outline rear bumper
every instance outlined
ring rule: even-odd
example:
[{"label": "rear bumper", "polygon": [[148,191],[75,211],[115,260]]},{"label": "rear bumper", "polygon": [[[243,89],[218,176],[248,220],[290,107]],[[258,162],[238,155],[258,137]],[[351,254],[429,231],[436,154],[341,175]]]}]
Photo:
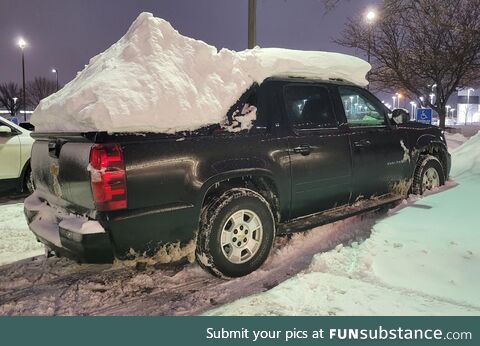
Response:
[{"label": "rear bumper", "polygon": [[98,222],[85,217],[71,214],[63,210],[49,206],[47,202],[41,200],[34,194],[25,199],[24,209],[25,215],[30,229],[34,234],[39,242],[44,244],[58,255],[67,257],[81,262],[96,263],[108,263],[113,261],[114,256],[111,242],[109,236]]}]

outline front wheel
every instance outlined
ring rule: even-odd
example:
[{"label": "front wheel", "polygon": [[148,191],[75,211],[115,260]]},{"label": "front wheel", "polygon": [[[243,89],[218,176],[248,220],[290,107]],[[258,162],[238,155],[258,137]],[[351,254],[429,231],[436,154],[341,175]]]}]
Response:
[{"label": "front wheel", "polygon": [[228,190],[203,210],[200,225],[200,230],[197,242],[196,258],[200,265],[215,275],[223,277],[239,277],[249,274],[261,266],[267,258],[273,243],[275,228],[274,218],[268,202],[259,194],[252,190],[241,188]]},{"label": "front wheel", "polygon": [[428,155],[421,158],[416,168],[412,188],[412,193],[419,195],[423,195],[426,191],[435,189],[445,184],[445,176],[443,168],[441,163],[435,156]]}]

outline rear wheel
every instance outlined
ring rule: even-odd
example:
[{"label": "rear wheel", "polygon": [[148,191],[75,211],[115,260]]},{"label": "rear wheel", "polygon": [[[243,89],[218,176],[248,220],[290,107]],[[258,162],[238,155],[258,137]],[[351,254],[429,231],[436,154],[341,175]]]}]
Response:
[{"label": "rear wheel", "polygon": [[228,190],[212,203],[204,208],[202,215],[197,243],[196,257],[201,266],[215,275],[223,277],[237,277],[247,275],[261,266],[267,258],[273,243],[275,230],[273,214],[267,201],[259,194],[252,190],[241,188]]},{"label": "rear wheel", "polygon": [[432,190],[441,186],[445,184],[445,176],[443,168],[441,163],[436,157],[429,155],[425,156],[422,156],[417,167],[415,171],[414,179],[412,187],[412,193],[419,195],[423,195],[425,191]]}]

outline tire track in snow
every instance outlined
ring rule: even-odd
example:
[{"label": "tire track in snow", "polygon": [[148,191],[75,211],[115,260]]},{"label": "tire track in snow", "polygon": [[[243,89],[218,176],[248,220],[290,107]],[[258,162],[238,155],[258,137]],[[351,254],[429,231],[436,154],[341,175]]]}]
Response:
[{"label": "tire track in snow", "polygon": [[278,237],[269,259],[259,270],[245,277],[234,279],[228,281],[216,278],[204,272],[195,264],[174,267],[170,266],[147,267],[147,271],[138,271],[133,268],[120,268],[110,265],[79,265],[64,259],[48,258],[22,261],[0,268],[0,315],[38,314],[43,315],[188,315],[197,314],[248,295],[268,290],[308,267],[315,254],[333,249],[340,244],[348,244],[355,241],[359,242],[368,237],[372,226],[384,213],[371,212],[316,228],[307,232]]}]

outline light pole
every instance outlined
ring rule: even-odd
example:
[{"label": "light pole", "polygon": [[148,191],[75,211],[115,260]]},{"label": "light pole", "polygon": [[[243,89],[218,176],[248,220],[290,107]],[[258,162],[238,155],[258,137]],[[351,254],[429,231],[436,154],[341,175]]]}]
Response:
[{"label": "light pole", "polygon": [[470,107],[469,102],[470,92],[473,92],[474,90],[473,88],[469,88],[467,91],[467,102],[465,114],[465,125],[467,125],[467,122],[469,110],[469,105]]},{"label": "light pole", "polygon": [[248,48],[251,49],[255,47],[256,45],[256,9],[257,5],[256,4],[256,0],[249,0],[248,3]]},{"label": "light pole", "polygon": [[55,68],[54,68],[50,71],[56,75],[56,91],[60,90],[59,89],[58,73],[58,70]]},{"label": "light pole", "polygon": [[16,103],[18,99],[17,97],[14,97],[12,98],[13,102],[13,107],[14,105],[13,110],[13,116],[16,116]]},{"label": "light pole", "polygon": [[27,121],[26,112],[26,98],[25,79],[25,68],[24,49],[27,44],[25,40],[22,38],[20,38],[17,43],[22,53],[22,71],[23,89],[22,93],[23,99],[24,119],[25,123]]},{"label": "light pole", "polygon": [[435,95],[436,94],[432,93],[428,96],[430,96],[430,102],[433,106],[434,102],[434,100],[433,102]]},{"label": "light pole", "polygon": [[[372,35],[373,25],[375,21],[376,17],[376,12],[372,10],[371,10],[366,13],[365,18],[366,22],[368,26],[368,40],[367,59],[367,60],[370,65],[371,59],[371,47]],[[369,89],[369,83],[366,88]]]},{"label": "light pole", "polygon": [[393,104],[393,109],[395,109],[396,105],[396,101],[397,97],[396,96],[392,96]]},{"label": "light pole", "polygon": [[411,106],[411,118],[414,117],[415,117],[416,102],[412,101],[410,102]]}]

